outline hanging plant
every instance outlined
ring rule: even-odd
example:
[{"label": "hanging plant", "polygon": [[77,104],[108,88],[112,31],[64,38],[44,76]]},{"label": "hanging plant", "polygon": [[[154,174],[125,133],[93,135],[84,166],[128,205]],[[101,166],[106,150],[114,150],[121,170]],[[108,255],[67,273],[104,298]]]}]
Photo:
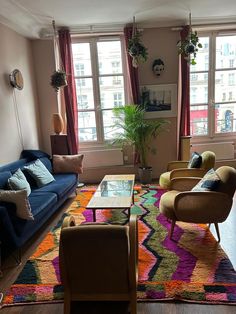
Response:
[{"label": "hanging plant", "polygon": [[51,85],[55,90],[57,92],[58,92],[60,87],[63,87],[67,85],[66,75],[65,71],[61,70],[56,70],[58,71],[53,71],[55,72],[51,75],[51,79],[50,83]]},{"label": "hanging plant", "polygon": [[199,48],[202,48],[202,44],[199,42],[199,38],[197,34],[197,31],[193,32],[191,26],[191,13],[189,16],[189,22],[190,26],[189,28],[189,32],[185,40],[181,40],[177,42],[178,51],[178,55],[179,54],[183,55],[186,60],[187,60],[189,64],[194,65],[196,64],[196,60],[197,53]]},{"label": "hanging plant", "polygon": [[138,31],[135,25],[135,18],[133,18],[133,32],[132,37],[128,42],[128,52],[129,54],[132,58],[132,64],[134,67],[138,67],[139,64],[144,62],[147,61],[148,56],[148,52],[146,47],[142,44],[141,39],[141,32]]},{"label": "hanging plant", "polygon": [[57,93],[58,92],[60,88],[66,86],[67,84],[66,76],[67,76],[66,72],[63,69],[63,67],[60,52],[58,48],[57,35],[55,23],[54,19],[52,22],[53,29],[53,33],[54,51],[58,50],[59,52],[59,67],[62,69],[56,70],[55,70],[53,74],[51,76],[50,84],[54,89]]}]

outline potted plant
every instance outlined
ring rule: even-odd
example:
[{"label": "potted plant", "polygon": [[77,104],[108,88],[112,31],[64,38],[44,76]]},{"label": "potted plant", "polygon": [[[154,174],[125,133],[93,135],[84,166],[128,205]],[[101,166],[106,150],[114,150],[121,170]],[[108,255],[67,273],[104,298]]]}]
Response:
[{"label": "potted plant", "polygon": [[194,33],[190,28],[189,33],[186,39],[181,41],[182,40],[178,41],[177,45],[178,49],[178,53],[184,56],[184,57],[188,62],[189,64],[193,65],[197,64],[196,63],[195,59],[198,51],[198,48],[202,48],[202,44],[199,42],[199,38],[196,31]]},{"label": "potted plant", "polygon": [[114,117],[115,115],[113,128],[117,129],[116,139],[111,144],[126,145],[133,145],[135,148],[135,152],[138,154],[140,167],[139,168],[139,175],[141,183],[146,184],[151,183],[152,173],[152,167],[149,166],[147,160],[147,153],[150,149],[154,154],[156,149],[151,149],[150,145],[151,139],[157,136],[157,135],[163,128],[166,125],[167,121],[162,119],[154,120],[146,120],[144,116],[145,114],[145,109],[138,105],[131,104],[133,105],[126,105],[123,107],[118,107],[113,109]]},{"label": "potted plant", "polygon": [[54,91],[58,92],[60,87],[63,87],[67,85],[66,74],[64,70],[56,70],[51,76],[51,80],[50,82],[51,86],[56,90]]},{"label": "potted plant", "polygon": [[135,30],[131,39],[129,39],[128,44],[128,52],[129,54],[132,58],[132,64],[134,67],[138,67],[139,63],[145,62],[147,60],[148,56],[147,48],[142,44],[141,39],[141,33],[137,30]]}]

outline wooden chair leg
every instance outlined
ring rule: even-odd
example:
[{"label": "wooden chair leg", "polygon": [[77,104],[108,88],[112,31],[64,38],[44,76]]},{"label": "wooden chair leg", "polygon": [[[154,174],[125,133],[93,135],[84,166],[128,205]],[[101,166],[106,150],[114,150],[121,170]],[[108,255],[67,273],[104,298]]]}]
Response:
[{"label": "wooden chair leg", "polygon": [[132,298],[130,302],[130,314],[137,314],[137,302],[136,298]]},{"label": "wooden chair leg", "polygon": [[218,241],[219,243],[220,241],[220,235],[218,223],[214,223],[216,232],[217,233]]},{"label": "wooden chair leg", "polygon": [[64,298],[64,314],[71,314],[71,300],[69,295],[65,293]]},{"label": "wooden chair leg", "polygon": [[172,239],[172,237],[174,229],[176,222],[177,221],[173,220],[171,222],[171,228],[169,234],[169,238]]}]

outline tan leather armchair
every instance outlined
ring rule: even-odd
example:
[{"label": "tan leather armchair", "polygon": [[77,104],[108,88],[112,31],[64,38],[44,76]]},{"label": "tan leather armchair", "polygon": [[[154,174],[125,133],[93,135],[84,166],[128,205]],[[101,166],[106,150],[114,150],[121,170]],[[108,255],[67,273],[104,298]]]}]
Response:
[{"label": "tan leather armchair", "polygon": [[136,314],[136,309],[137,299],[136,295],[137,285],[137,255],[138,249],[137,245],[138,241],[137,236],[137,215],[131,215],[129,225],[87,224],[76,226],[73,217],[65,218],[62,227],[60,239],[59,256],[61,279],[64,286],[64,313],[70,314],[71,308],[71,301],[129,301],[130,309],[130,314]]},{"label": "tan leather armchair", "polygon": [[170,184],[172,179],[179,177],[198,177],[202,178],[209,169],[214,168],[215,164],[215,153],[210,151],[206,151],[201,154],[202,158],[202,163],[200,168],[187,168],[189,161],[173,161],[168,163],[167,168],[167,172],[163,173],[160,177],[159,182],[160,187],[164,189],[170,189]]},{"label": "tan leather armchair", "polygon": [[161,213],[171,220],[171,226],[169,234],[170,238],[172,238],[173,233],[176,221],[179,221],[195,223],[214,223],[219,241],[220,243],[220,236],[218,224],[226,220],[230,212],[236,187],[236,171],[233,167],[223,166],[215,170],[220,179],[219,185],[215,191],[196,192],[191,190],[201,178],[176,178],[171,181],[171,190],[162,195],[160,202],[160,209]]}]

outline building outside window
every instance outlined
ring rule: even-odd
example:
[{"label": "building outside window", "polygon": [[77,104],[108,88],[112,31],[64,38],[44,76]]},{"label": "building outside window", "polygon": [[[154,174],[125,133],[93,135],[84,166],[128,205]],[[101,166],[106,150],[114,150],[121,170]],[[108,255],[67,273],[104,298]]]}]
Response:
[{"label": "building outside window", "polygon": [[216,32],[205,36],[199,34],[200,41],[203,45],[203,49],[199,49],[196,61],[198,63],[190,68],[190,122],[191,134],[193,138],[201,136],[207,138],[215,139],[219,136],[225,135],[229,136],[229,133],[236,132],[236,65],[236,36],[231,34],[225,35],[218,35]]},{"label": "building outside window", "polygon": [[112,139],[117,131],[112,128],[113,121],[114,117],[112,111],[114,107],[125,105],[124,70],[123,45],[119,36],[108,36],[101,39],[98,37],[79,39],[74,39],[72,46],[73,57],[75,70],[75,77],[78,109],[79,129],[78,131],[80,143],[88,145],[103,144],[108,140]]}]

